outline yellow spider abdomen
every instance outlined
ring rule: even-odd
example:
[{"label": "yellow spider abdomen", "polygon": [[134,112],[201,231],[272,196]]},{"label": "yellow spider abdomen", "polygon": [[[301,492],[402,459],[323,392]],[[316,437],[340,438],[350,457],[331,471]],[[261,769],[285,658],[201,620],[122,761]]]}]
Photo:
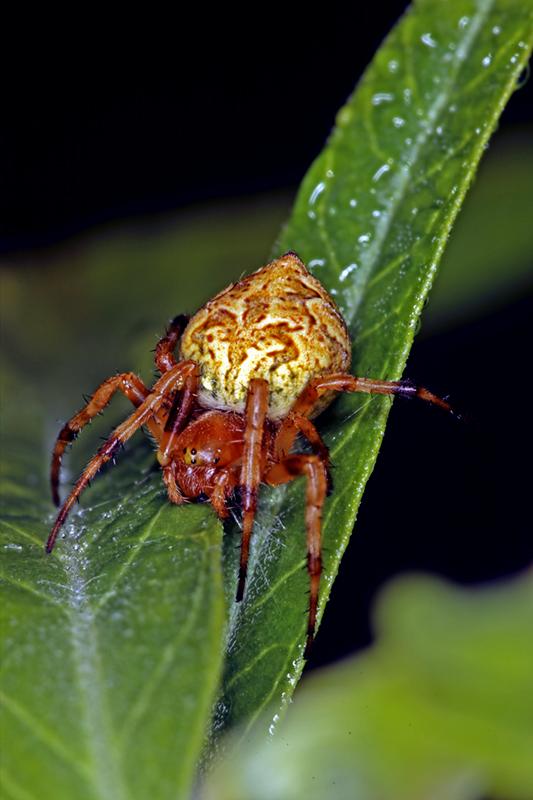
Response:
[{"label": "yellow spider abdomen", "polygon": [[[243,412],[250,380],[257,378],[267,379],[269,386],[269,417],[274,420],[285,416],[310,379],[334,372],[345,372],[349,369],[351,353],[349,334],[341,314],[329,294],[317,279],[311,275],[297,255],[289,252],[237,283],[230,286],[204,305],[190,320],[181,338],[180,353],[182,359],[190,359],[198,363],[201,374],[198,401],[202,406]],[[332,399],[332,395],[323,395],[311,415],[316,416]]]}]

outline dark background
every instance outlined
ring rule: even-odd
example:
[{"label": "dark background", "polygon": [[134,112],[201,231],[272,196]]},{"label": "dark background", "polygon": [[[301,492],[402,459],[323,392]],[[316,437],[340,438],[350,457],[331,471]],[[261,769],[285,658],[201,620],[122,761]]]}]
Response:
[{"label": "dark background", "polygon": [[[16,262],[17,254],[50,245],[103,222],[153,215],[215,198],[250,195],[269,189],[295,189],[329,133],[337,110],[406,3],[400,2],[344,10],[331,6],[326,17],[288,18],[287,9],[267,6],[247,16],[199,8],[197,17],[139,19],[136,31],[100,19],[83,22],[83,40],[73,21],[68,34],[22,36],[6,73],[1,132],[0,249]],[[448,332],[417,339],[406,373],[452,398],[473,420],[461,425],[429,408],[395,402],[382,452],[361,508],[357,530],[344,560],[312,658],[315,665],[331,660],[370,641],[369,606],[379,586],[404,569],[431,571],[468,584],[506,576],[528,566],[531,560],[530,455],[526,439],[530,415],[532,292]],[[531,82],[511,99],[501,124],[503,130],[531,121]]]}]

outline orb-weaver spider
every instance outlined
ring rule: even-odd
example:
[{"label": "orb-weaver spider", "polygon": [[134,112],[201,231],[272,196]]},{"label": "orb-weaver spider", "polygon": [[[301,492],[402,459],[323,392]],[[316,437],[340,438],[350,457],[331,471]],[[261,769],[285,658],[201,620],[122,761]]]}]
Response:
[{"label": "orb-weaver spider", "polygon": [[[51,477],[53,499],[59,505],[58,485],[62,454],[81,429],[108,404],[115,391],[122,391],[137,409],[117,428],[89,462],[62,507],[45,546],[49,553],[73,504],[99,470],[141,426],[145,426],[158,444],[157,455],[170,501],[178,505],[205,494],[221,519],[228,515],[227,500],[240,488],[242,511],[242,533],[240,563],[236,600],[240,601],[244,594],[250,543],[260,482],[276,487],[304,475],[307,480],[305,521],[307,534],[307,560],[310,582],[306,656],[314,638],[321,569],[321,514],[330,483],[328,450],[311,419],[319,414],[332,400],[335,392],[360,392],[417,397],[451,411],[449,403],[425,389],[404,381],[378,380],[349,374],[351,347],[346,325],[332,298],[294,252],[289,252],[210,299],[190,320],[183,316],[176,317],[155,349],[155,364],[162,375],[150,389],[133,373],[121,373],[101,383],[86,406],[62,426],[52,456]],[[298,434],[307,439],[313,452],[306,455],[291,452]],[[173,355],[179,340],[180,361]]]}]

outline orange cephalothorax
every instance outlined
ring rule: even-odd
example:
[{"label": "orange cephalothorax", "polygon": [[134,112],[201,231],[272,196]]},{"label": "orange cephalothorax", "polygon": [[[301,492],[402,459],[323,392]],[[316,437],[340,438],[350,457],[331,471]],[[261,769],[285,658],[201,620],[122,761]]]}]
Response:
[{"label": "orange cephalothorax", "polygon": [[188,466],[216,467],[221,468],[233,463],[241,457],[244,443],[244,427],[242,415],[213,410],[206,412],[187,426],[176,441],[174,457]]},{"label": "orange cephalothorax", "polygon": [[[318,280],[311,275],[298,257],[291,251],[220,293],[193,316],[183,333],[180,346],[181,358],[195,360],[200,369],[199,402],[205,406],[240,412],[244,410],[248,387],[252,379],[267,379],[269,387],[268,418],[279,419],[286,415],[295,400],[310,380],[326,373],[347,371],[350,364],[350,340],[344,321],[333,300]],[[333,394],[322,398],[310,415],[315,416],[331,401]]]},{"label": "orange cephalothorax", "polygon": [[[45,547],[50,553],[70,509],[99,470],[142,425],[146,427],[157,444],[157,455],[170,502],[180,504],[188,498],[206,496],[221,519],[228,514],[228,501],[238,488],[242,510],[241,554],[236,600],[241,600],[244,594],[250,543],[261,482],[275,487],[301,476],[307,478],[305,521],[310,582],[306,654],[314,637],[321,570],[321,515],[329,484],[329,454],[311,418],[326,406],[335,392],[360,392],[418,397],[451,411],[447,402],[427,391],[406,382],[356,377],[346,372],[350,362],[350,341],[343,318],[324,287],[312,276],[294,253],[289,252],[213,298],[189,322],[182,315],[175,318],[155,349],[155,362],[162,375],[150,389],[133,373],[121,373],[103,382],[83,409],[73,416],[61,429],[52,454],[51,479],[53,500],[58,504],[59,471],[64,450],[90,420],[102,411],[116,391],[122,391],[137,409],[113,433],[92,458],[62,506]],[[298,434],[306,438],[313,452],[302,454],[292,452]],[[181,336],[181,361],[177,363],[173,352]]]}]

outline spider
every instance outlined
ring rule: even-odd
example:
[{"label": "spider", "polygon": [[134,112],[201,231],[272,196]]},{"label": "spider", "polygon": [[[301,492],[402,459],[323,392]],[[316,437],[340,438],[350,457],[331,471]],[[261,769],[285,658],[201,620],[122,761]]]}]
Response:
[{"label": "spider", "polygon": [[[407,382],[357,377],[349,373],[352,343],[342,315],[328,293],[295,253],[290,251],[215,296],[190,318],[177,315],[155,349],[155,365],[162,375],[150,389],[133,372],[120,373],[102,382],[86,405],[65,424],[58,435],[52,455],[51,482],[53,501],[59,506],[59,477],[62,455],[84,426],[108,404],[113,394],[121,390],[136,408],[114,431],[89,462],[61,508],[45,547],[49,554],[71,508],[98,471],[142,425],[157,443],[157,456],[170,502],[178,505],[205,495],[220,518],[228,517],[228,500],[239,490],[242,509],[242,535],[236,600],[241,602],[245,589],[250,544],[260,483],[276,486],[306,476],[305,520],[310,591],[305,657],[309,654],[315,631],[321,569],[321,520],[323,505],[331,486],[328,450],[312,420],[331,402],[337,392],[360,392],[417,397],[451,412],[450,404],[426,389]],[[293,448],[298,434],[308,441],[312,453],[294,453]],[[173,355],[179,341],[180,361]]]}]

